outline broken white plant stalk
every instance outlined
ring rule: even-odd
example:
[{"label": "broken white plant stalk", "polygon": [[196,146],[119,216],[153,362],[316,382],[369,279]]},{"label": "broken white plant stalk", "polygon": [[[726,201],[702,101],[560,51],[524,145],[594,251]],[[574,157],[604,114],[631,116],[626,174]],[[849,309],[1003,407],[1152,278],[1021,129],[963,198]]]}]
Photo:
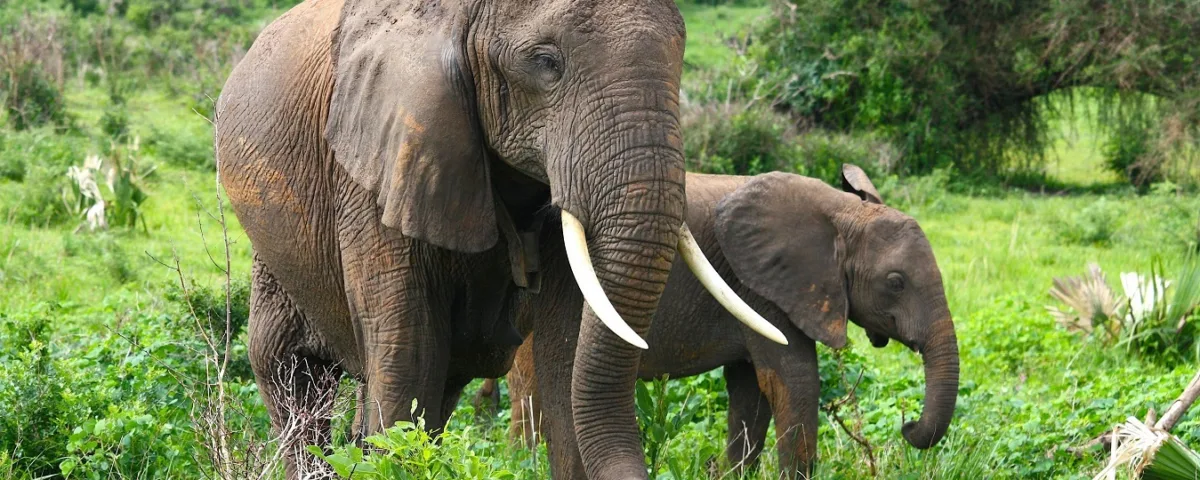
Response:
[{"label": "broken white plant stalk", "polygon": [[1134,417],[1128,417],[1125,423],[1115,426],[1112,431],[1112,448],[1111,457],[1105,468],[1095,476],[1093,480],[1115,480],[1117,471],[1123,466],[1131,466],[1134,474],[1144,479],[1189,480],[1200,478],[1200,455],[1168,432],[1200,395],[1200,372],[1198,372],[1178,399],[1174,401],[1160,420],[1151,427]]}]

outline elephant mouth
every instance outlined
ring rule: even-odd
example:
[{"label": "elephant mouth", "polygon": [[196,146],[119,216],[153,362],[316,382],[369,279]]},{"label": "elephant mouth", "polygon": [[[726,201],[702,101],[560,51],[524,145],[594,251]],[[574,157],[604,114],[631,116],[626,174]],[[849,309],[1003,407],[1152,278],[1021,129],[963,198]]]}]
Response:
[{"label": "elephant mouth", "polygon": [[[583,225],[576,217],[564,209],[561,213],[564,241],[571,270],[584,298],[604,325],[623,340],[640,349],[648,349],[648,345],[643,338],[634,331],[615,309],[604,292],[591,260]],[[678,249],[680,255],[705,288],[736,318],[754,331],[779,344],[787,345],[788,341],[781,331],[767,321],[744,302],[719,275],[703,253],[685,223],[680,230]]]},{"label": "elephant mouth", "polygon": [[884,348],[889,344],[890,338],[885,335],[872,332],[868,331],[867,336],[871,343],[873,347],[878,348]]}]

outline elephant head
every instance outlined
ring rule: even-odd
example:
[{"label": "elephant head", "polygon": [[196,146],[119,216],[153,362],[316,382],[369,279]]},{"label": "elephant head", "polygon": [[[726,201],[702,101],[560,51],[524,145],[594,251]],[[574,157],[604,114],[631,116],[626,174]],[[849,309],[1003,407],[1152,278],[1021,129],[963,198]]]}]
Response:
[{"label": "elephant head", "polygon": [[[585,315],[577,372],[597,378],[578,397],[590,406],[614,398],[611,392],[628,390],[630,413],[637,352],[600,329],[588,329],[597,319],[628,343],[647,348],[639,334],[648,330],[678,247],[690,245],[683,225],[685,180],[679,117],[679,90],[685,32],[681,15],[672,0],[346,0],[331,48],[334,72],[325,137],[336,159],[354,181],[374,193],[385,225],[437,246],[466,253],[491,249],[500,237],[497,221],[505,216],[495,175],[499,168],[514,169],[548,187],[551,204],[560,208],[572,268],[591,309]],[[600,413],[577,417],[582,429],[608,429]],[[708,261],[683,255],[702,269]],[[753,314],[749,321],[774,329]],[[619,422],[633,425],[632,416]]]},{"label": "elephant head", "polygon": [[844,165],[842,175],[843,193],[818,180],[790,174],[773,173],[757,176],[721,201],[717,208],[716,231],[722,249],[742,283],[780,308],[804,334],[833,348],[845,346],[847,318],[863,328],[874,346],[883,348],[891,338],[922,354],[925,361],[926,389],[924,412],[918,421],[905,424],[901,431],[908,442],[918,448],[930,448],[944,436],[953,415],[957,396],[959,367],[957,342],[941,276],[930,244],[915,219],[885,205],[864,171],[853,165]]}]

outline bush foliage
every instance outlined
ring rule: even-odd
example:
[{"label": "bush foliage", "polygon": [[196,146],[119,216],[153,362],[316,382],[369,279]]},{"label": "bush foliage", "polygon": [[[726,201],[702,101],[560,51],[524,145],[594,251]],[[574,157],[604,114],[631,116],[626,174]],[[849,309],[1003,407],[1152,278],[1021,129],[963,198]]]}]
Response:
[{"label": "bush foliage", "polygon": [[1007,167],[1038,167],[1052,132],[1038,109],[1052,92],[1072,93],[1087,85],[1103,106],[1098,125],[1121,132],[1131,112],[1149,112],[1151,121],[1137,125],[1157,153],[1135,155],[1144,164],[1162,163],[1165,153],[1195,142],[1200,108],[1200,45],[1193,40],[1200,31],[1200,4],[1193,2],[1145,2],[1129,0],[1099,4],[1086,0],[1047,2],[1002,1],[979,3],[949,1],[857,0],[801,0],[774,2],[773,14],[752,52],[780,105],[820,127],[845,132],[873,131],[885,135],[903,151],[902,171],[925,172],[952,165],[961,171],[999,171]]}]

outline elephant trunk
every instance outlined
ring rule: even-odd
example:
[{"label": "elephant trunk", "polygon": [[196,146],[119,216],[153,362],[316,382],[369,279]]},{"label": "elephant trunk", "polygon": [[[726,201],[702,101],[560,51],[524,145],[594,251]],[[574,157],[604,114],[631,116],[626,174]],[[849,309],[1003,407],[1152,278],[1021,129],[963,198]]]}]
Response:
[{"label": "elephant trunk", "polygon": [[946,433],[954,413],[959,383],[959,355],[954,327],[948,312],[941,321],[936,322],[930,326],[930,336],[921,351],[924,358],[924,366],[926,381],[926,388],[923,413],[918,421],[905,423],[902,428],[903,437],[913,446],[920,449],[930,448],[939,442]]},{"label": "elephant trunk", "polygon": [[[682,155],[678,148],[668,145],[636,142],[645,146],[627,147],[616,155],[621,180],[592,199],[588,225],[587,246],[599,284],[615,312],[632,329],[632,333],[643,338],[648,332],[674,260],[684,213],[684,172]],[[588,478],[645,478],[646,471],[634,406],[634,390],[641,349],[613,333],[599,318],[600,307],[589,302],[584,310],[572,378],[572,411],[579,449]]]}]

